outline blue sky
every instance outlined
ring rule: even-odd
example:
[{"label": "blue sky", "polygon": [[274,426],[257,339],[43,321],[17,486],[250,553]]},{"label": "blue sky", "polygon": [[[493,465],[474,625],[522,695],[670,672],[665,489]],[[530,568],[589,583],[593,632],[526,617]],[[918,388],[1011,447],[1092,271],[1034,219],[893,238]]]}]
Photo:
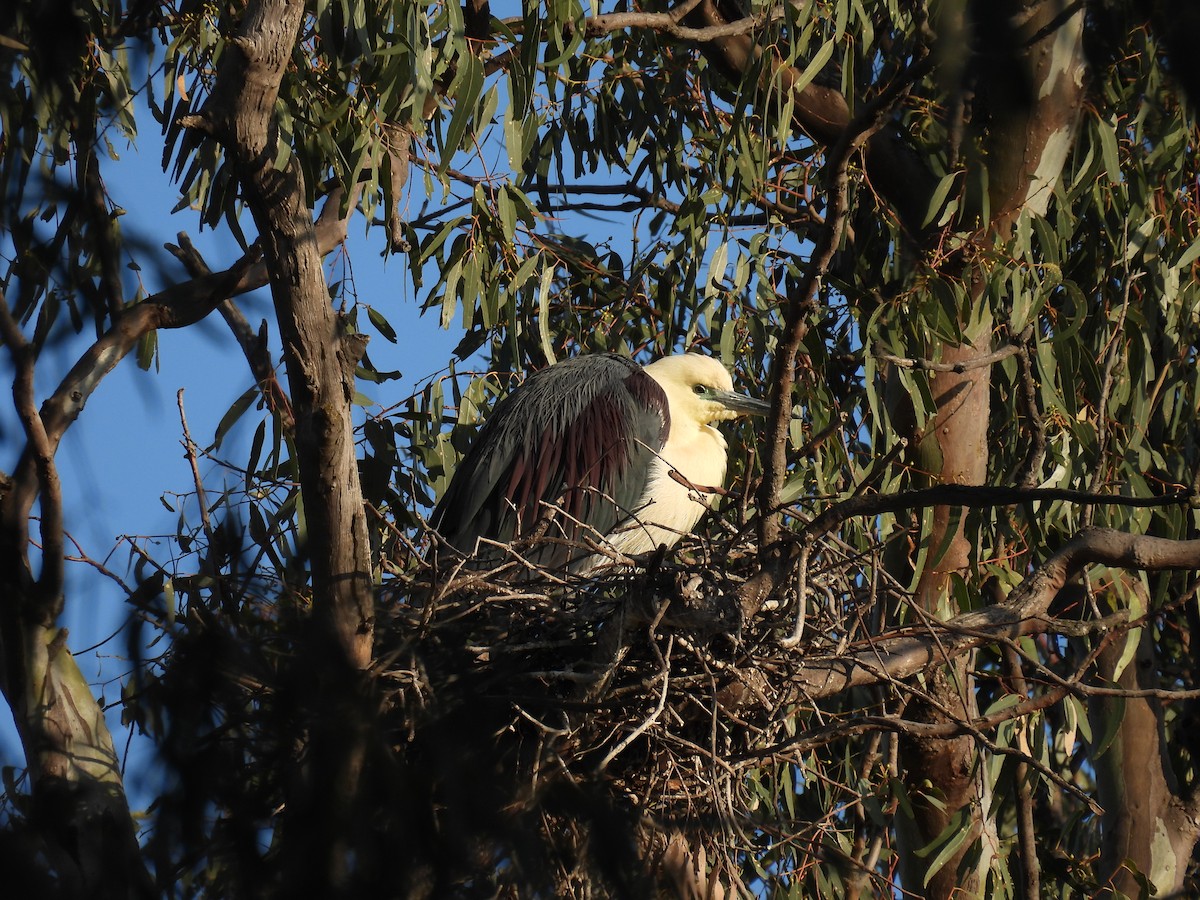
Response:
[{"label": "blue sky", "polygon": [[[132,353],[106,377],[62,442],[57,458],[63,485],[66,527],[87,555],[123,577],[128,573],[129,546],[120,542],[121,535],[173,535],[177,518],[159,498],[192,491],[192,475],[184,453],[176,394],[182,388],[191,437],[202,447],[210,445],[223,414],[254,383],[249,369],[225,322],[215,313],[195,327],[158,332],[159,354],[150,371],[140,370]],[[359,389],[385,407],[405,399],[420,381],[444,368],[461,336],[456,321],[451,332],[440,329],[436,314],[421,318],[405,258],[383,259],[384,236],[379,228],[366,232],[361,216],[352,221],[347,243],[357,298],[383,310],[400,337],[396,345],[374,336],[368,352],[380,370],[400,370],[402,379]],[[156,122],[142,109],[137,147],[117,144],[120,161],[104,161],[104,178],[112,200],[127,211],[121,222],[125,236],[141,238],[157,248],[184,230],[215,271],[231,265],[242,254],[227,231],[199,231],[197,213],[187,209],[171,215],[179,193],[162,169],[162,141]],[[88,564],[69,563],[65,623],[70,631],[69,645],[75,652],[104,641],[122,626],[129,613],[123,590]],[[81,670],[111,704],[121,696],[117,679],[127,670],[125,639],[121,637],[79,656]],[[38,364],[38,400],[48,395],[91,340],[88,333],[52,348]],[[265,289],[237,298],[237,304],[254,326],[267,318],[276,362],[280,354],[269,292]],[[22,443],[10,404],[0,404],[0,469],[11,472]],[[0,765],[23,766],[23,757],[10,716],[0,714]],[[238,442],[247,446],[256,420],[248,415],[249,427],[234,428],[222,448],[222,454],[237,460]],[[166,281],[154,267],[144,265],[139,274],[148,293],[164,288]],[[109,721],[119,748],[126,741],[118,704],[109,711]],[[334,253],[330,258],[335,278],[345,277]],[[186,278],[181,266],[171,266],[166,274]],[[137,794],[137,777],[130,771],[131,789]],[[0,367],[11,370],[7,352]]]}]

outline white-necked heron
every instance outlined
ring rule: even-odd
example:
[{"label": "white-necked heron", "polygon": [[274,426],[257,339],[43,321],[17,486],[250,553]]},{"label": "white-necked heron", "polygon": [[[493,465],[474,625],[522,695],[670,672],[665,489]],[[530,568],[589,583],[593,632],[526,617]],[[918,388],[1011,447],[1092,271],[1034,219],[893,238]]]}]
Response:
[{"label": "white-necked heron", "polygon": [[695,526],[723,484],[727,466],[727,443],[713,424],[745,414],[766,413],[768,403],[734,392],[730,374],[718,360],[693,353],[666,357],[644,367],[619,355],[603,352],[569,359],[537,372],[495,406],[456,471],[431,520],[449,544],[466,554],[494,560],[499,553],[487,547],[542,533],[545,539],[531,558],[543,564],[574,562],[577,569],[590,569],[603,557],[592,557],[581,544],[582,538],[603,539],[618,553],[634,555],[675,543]]}]

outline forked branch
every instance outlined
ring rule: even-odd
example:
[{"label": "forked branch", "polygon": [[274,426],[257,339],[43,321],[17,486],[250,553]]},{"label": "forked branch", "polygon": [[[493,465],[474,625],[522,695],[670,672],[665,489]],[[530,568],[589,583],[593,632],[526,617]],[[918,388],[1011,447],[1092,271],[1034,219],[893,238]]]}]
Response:
[{"label": "forked branch", "polygon": [[938,626],[936,634],[907,634],[871,640],[868,646],[843,656],[807,660],[791,679],[793,687],[811,700],[833,695],[852,687],[906,678],[948,661],[998,638],[1010,638],[1052,630],[1055,621],[1047,611],[1061,589],[1088,566],[1098,564],[1141,571],[1200,570],[1200,540],[1177,540],[1135,535],[1109,529],[1086,529],[1033,572],[1001,603],[951,618]]}]

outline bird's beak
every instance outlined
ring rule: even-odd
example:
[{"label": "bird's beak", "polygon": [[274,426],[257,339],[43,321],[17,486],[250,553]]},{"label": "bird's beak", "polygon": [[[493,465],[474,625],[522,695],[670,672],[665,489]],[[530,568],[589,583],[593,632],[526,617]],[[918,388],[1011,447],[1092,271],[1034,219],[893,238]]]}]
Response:
[{"label": "bird's beak", "polygon": [[728,410],[739,415],[766,415],[771,409],[769,402],[756,398],[734,392],[714,390],[709,392],[709,398],[718,403]]}]

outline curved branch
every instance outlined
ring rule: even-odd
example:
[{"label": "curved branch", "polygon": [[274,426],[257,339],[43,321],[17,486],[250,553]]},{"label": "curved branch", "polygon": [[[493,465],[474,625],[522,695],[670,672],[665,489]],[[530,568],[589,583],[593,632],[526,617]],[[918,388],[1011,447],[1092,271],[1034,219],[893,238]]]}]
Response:
[{"label": "curved branch", "polygon": [[960,374],[973,369],[987,367],[1021,353],[1023,349],[1018,345],[1012,344],[989,353],[953,362],[937,362],[926,359],[898,356],[886,353],[873,354],[875,359],[898,367],[920,371],[942,372]]},{"label": "curved branch", "polygon": [[1133,535],[1109,529],[1086,529],[1033,572],[1002,603],[951,618],[940,625],[937,635],[902,635],[873,640],[870,646],[841,657],[808,660],[789,680],[792,687],[811,700],[832,695],[852,687],[905,678],[956,658],[999,637],[1013,638],[1046,630],[1054,621],[1046,614],[1057,593],[1087,566],[1098,564],[1143,571],[1200,570],[1200,540],[1179,540]]},{"label": "curved branch", "polygon": [[39,480],[36,475],[37,455],[44,451],[53,456],[65,432],[81,413],[88,399],[102,380],[136,345],[143,336],[159,328],[176,328],[194,324],[213,310],[223,297],[237,292],[247,271],[254,263],[249,257],[222,273],[173,286],[148,298],[125,312],[76,362],[55,391],[40,407],[40,419],[45,432],[45,447],[37,451],[31,446],[26,447],[13,473],[13,489],[7,511],[8,516],[24,518],[28,515],[39,492]]},{"label": "curved branch", "polygon": [[[228,298],[253,291],[269,284],[269,271],[256,249],[225,270],[200,276],[168,287],[124,311],[101,337],[78,359],[51,396],[43,402],[39,414],[45,430],[48,450],[53,455],[66,431],[80,415],[87,401],[102,381],[144,336],[155,330],[182,328],[198,323]],[[15,468],[8,512],[15,517],[27,517],[39,492],[34,455],[28,447]],[[345,237],[352,208],[342,215],[340,205],[336,202],[326,203],[314,226],[319,254],[325,255],[341,244]]]},{"label": "curved branch", "polygon": [[[865,143],[864,160],[866,174],[873,187],[892,205],[910,233],[916,235],[921,232],[927,204],[938,181],[898,127],[889,121],[874,131]],[[802,71],[773,53],[763,80],[791,93],[794,125],[825,147],[833,148],[855,121],[847,98],[837,90],[812,81],[801,87]],[[711,63],[734,84],[741,84],[768,50],[757,43],[752,33],[717,34],[700,44],[702,51]],[[740,19],[729,19],[722,10],[721,0],[703,0],[686,18],[687,24],[697,29],[726,27]],[[907,74],[922,77],[927,69],[915,73],[910,64]]]},{"label": "curved branch", "polygon": [[[61,487],[54,459],[54,451],[35,401],[34,388],[34,350],[26,340],[12,315],[2,291],[0,291],[0,335],[14,360],[15,370],[13,389],[15,405],[27,438],[27,449],[35,485],[42,495],[40,530],[42,545],[42,569],[37,581],[38,592],[37,617],[45,625],[51,624],[61,612],[64,552],[64,533]],[[9,564],[17,562],[14,556],[27,566],[28,524],[27,514],[14,514],[15,503],[9,502],[0,507],[6,537],[10,536],[15,543]]]}]

